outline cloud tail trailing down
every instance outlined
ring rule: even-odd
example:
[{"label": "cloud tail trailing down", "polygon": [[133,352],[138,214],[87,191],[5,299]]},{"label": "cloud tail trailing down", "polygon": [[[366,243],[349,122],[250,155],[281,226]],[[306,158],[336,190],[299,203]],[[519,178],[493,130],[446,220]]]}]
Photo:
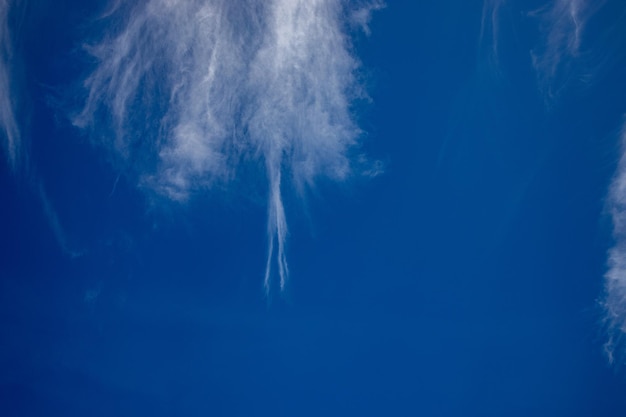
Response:
[{"label": "cloud tail trailing down", "polygon": [[117,2],[101,19],[118,19],[118,33],[105,35],[100,42],[84,47],[95,59],[94,70],[84,83],[87,94],[85,105],[73,119],[74,125],[107,135],[100,142],[113,153],[114,159],[134,167],[139,184],[177,201],[185,201],[195,193],[227,184],[238,175],[244,165],[266,167],[257,175],[267,177],[268,203],[268,255],[264,285],[269,292],[273,264],[277,263],[280,288],[284,288],[288,273],[285,251],[287,228],[283,199],[286,189],[302,194],[322,177],[342,182],[355,173],[355,166],[362,165],[363,156],[358,154],[360,131],[355,121],[352,107],[355,100],[365,98],[357,77],[359,65],[351,44],[350,32],[359,27],[366,31],[371,11],[382,6],[376,2],[362,3],[357,7],[343,0],[238,0],[151,0],[145,3]]},{"label": "cloud tail trailing down", "polygon": [[270,173],[270,191],[268,207],[268,221],[267,225],[268,243],[268,251],[264,282],[265,293],[269,293],[271,286],[270,278],[271,280],[272,263],[274,259],[274,250],[276,245],[276,262],[278,266],[278,273],[280,281],[280,290],[284,290],[288,273],[288,266],[285,251],[285,245],[287,234],[287,226],[284,208],[280,189],[281,185],[281,175],[280,170],[273,171],[275,167],[269,166],[268,169]]}]

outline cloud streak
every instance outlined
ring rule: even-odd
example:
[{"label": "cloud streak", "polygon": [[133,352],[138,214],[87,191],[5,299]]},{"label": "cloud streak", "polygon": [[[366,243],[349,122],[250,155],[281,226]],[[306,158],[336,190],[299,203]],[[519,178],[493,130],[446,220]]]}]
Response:
[{"label": "cloud streak", "polygon": [[11,11],[12,0],[0,0],[0,127],[3,144],[10,167],[15,169],[19,157],[20,145],[20,131],[16,120],[15,107],[14,103],[15,99],[11,74],[14,55],[11,33],[9,27],[9,15]]},{"label": "cloud streak", "polygon": [[73,259],[82,256],[84,253],[72,249],[68,243],[68,239],[55,210],[48,197],[44,189],[42,184],[39,184],[38,191],[38,195],[41,202],[44,214],[56,240],[63,253]]},{"label": "cloud streak", "polygon": [[244,167],[259,167],[267,181],[268,204],[268,253],[264,286],[269,292],[273,264],[277,265],[280,288],[284,288],[288,274],[286,255],[287,224],[283,200],[286,189],[291,188],[302,194],[322,176],[339,182],[353,175],[360,132],[351,109],[353,101],[364,96],[356,77],[360,63],[354,55],[349,34],[350,25],[360,25],[366,32],[371,10],[381,6],[374,2],[354,10],[341,0],[275,0],[263,2],[251,0],[151,0],[135,7],[131,2],[116,2],[113,10],[108,10],[106,19],[118,19],[119,31],[86,48],[96,61],[94,70],[84,83],[88,95],[83,110],[73,118],[74,125],[109,134],[102,142],[119,159],[138,167],[140,183],[174,200],[185,201],[193,193],[227,183],[240,174]]},{"label": "cloud streak", "polygon": [[491,46],[488,49],[487,55],[491,65],[495,68],[497,68],[499,59],[499,33],[500,9],[505,0],[485,0],[483,4],[479,37],[479,45],[481,48],[486,44]]}]

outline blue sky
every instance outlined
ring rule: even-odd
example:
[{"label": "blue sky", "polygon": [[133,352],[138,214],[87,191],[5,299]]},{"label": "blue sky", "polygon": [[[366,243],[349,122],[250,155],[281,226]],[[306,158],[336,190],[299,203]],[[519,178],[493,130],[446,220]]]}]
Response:
[{"label": "blue sky", "polygon": [[626,317],[624,116],[625,112],[626,8],[617,0],[393,2],[324,0],[150,1],[43,2],[0,0],[0,114],[2,217],[0,264],[0,412],[6,416],[83,415],[226,416],[535,415],[564,416],[615,415],[625,412],[622,333]]}]

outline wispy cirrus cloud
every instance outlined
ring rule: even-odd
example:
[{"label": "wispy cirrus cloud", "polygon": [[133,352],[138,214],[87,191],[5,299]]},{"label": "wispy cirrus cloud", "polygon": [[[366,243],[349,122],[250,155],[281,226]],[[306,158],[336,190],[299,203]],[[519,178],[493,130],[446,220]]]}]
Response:
[{"label": "wispy cirrus cloud", "polygon": [[606,0],[593,1],[587,0],[563,0],[547,1],[539,8],[529,11],[525,2],[513,0],[484,0],[483,5],[479,38],[480,51],[485,59],[491,64],[491,69],[499,74],[500,54],[502,38],[501,31],[503,11],[515,10],[527,18],[532,25],[536,27],[538,36],[537,40],[530,50],[530,62],[536,75],[538,86],[548,103],[558,98],[559,93],[571,85],[572,81],[587,82],[594,76],[591,66],[590,48],[586,33],[588,24],[605,4]]},{"label": "wispy cirrus cloud", "polygon": [[382,5],[373,1],[355,10],[342,0],[275,0],[264,2],[252,0],[229,1],[217,0],[151,0],[144,3],[116,2],[106,18],[115,20],[121,28],[117,33],[106,35],[101,42],[85,47],[96,60],[95,70],[84,82],[88,95],[83,110],[73,118],[78,127],[108,132],[112,138],[102,142],[121,159],[137,166],[141,183],[174,200],[185,201],[192,193],[229,183],[245,167],[261,167],[267,182],[268,204],[268,252],[264,286],[269,290],[273,264],[277,264],[280,287],[284,288],[288,273],[286,257],[287,224],[283,200],[285,189],[293,188],[301,193],[323,176],[340,182],[354,173],[355,163],[361,160],[357,150],[361,132],[352,113],[352,103],[364,94],[357,80],[359,61],[354,55],[349,32],[350,25],[359,25],[366,30],[371,11]]},{"label": "wispy cirrus cloud", "polygon": [[606,324],[610,335],[605,345],[605,351],[611,364],[615,359],[616,347],[620,345],[626,331],[626,122],[621,131],[622,147],[622,156],[618,164],[618,168],[611,184],[607,202],[613,225],[614,246],[608,252],[608,270],[605,275],[605,297],[602,304],[606,313]]},{"label": "wispy cirrus cloud", "polygon": [[586,27],[589,21],[604,4],[604,0],[593,1],[587,0],[556,0],[547,4],[539,10],[532,11],[529,15],[538,19],[542,36],[540,44],[531,51],[532,64],[537,74],[539,84],[549,99],[553,99],[575,74],[572,70],[572,66],[580,57],[583,51],[583,40]]},{"label": "wispy cirrus cloud", "polygon": [[[531,57],[540,91],[544,94],[547,101],[553,101],[564,90],[571,86],[571,81],[587,82],[596,77],[600,64],[593,68],[593,59],[605,64],[620,61],[624,53],[623,31],[626,8],[614,8],[612,15],[605,14],[602,29],[593,33],[588,30],[590,21],[602,11],[609,1],[573,0],[557,0],[545,3],[542,8],[525,14],[539,22],[539,39],[535,48],[531,50]],[[608,335],[604,348],[610,363],[623,362],[624,338],[626,334],[626,122],[622,122],[620,160],[610,186],[607,201],[607,208],[612,219],[614,242],[608,253],[608,269],[605,275],[605,291],[600,300]],[[484,0],[480,37],[481,45],[489,34],[493,35],[492,56],[498,56],[498,31],[497,20],[498,10],[505,0]],[[601,45],[600,51],[591,47]],[[601,43],[593,43],[599,39],[605,41]],[[620,5],[617,1],[610,6]]]},{"label": "wispy cirrus cloud", "polygon": [[[547,94],[548,99],[554,99],[561,90],[567,87],[571,78],[576,76],[581,82],[586,77],[594,77],[592,73],[586,73],[579,68],[585,66],[583,54],[594,53],[583,46],[590,36],[585,32],[589,22],[607,2],[603,0],[599,1],[581,0],[558,0],[533,14],[541,19],[544,38],[543,46],[532,51],[533,64],[537,74],[540,86]],[[608,253],[608,269],[605,275],[605,292],[601,300],[605,315],[604,319],[608,332],[608,339],[604,346],[609,362],[613,364],[622,353],[624,335],[626,334],[626,122],[621,130],[621,158],[610,186],[606,205],[612,218],[614,242]],[[606,22],[603,29],[607,33],[614,33],[614,27],[623,27],[623,16],[618,15]],[[622,53],[623,40],[604,45],[615,56]]]},{"label": "wispy cirrus cloud", "polygon": [[[546,93],[548,99],[554,99],[562,89],[568,86],[570,79],[574,77],[581,81],[586,77],[593,77],[592,73],[586,73],[579,68],[585,66],[583,55],[590,51],[583,47],[589,35],[585,32],[589,22],[606,3],[606,1],[572,0],[559,0],[532,14],[541,19],[544,38],[543,46],[534,50],[531,55],[541,89]],[[608,336],[604,349],[610,363],[622,361],[623,341],[626,330],[626,122],[621,129],[621,156],[617,169],[610,186],[606,205],[612,218],[614,242],[608,253],[608,269],[605,275],[605,292],[601,299]],[[603,29],[610,33],[616,27],[623,27],[623,17],[616,16],[617,21],[608,21]],[[624,44],[620,41],[607,45],[607,49],[615,54],[620,52],[614,48]]]}]

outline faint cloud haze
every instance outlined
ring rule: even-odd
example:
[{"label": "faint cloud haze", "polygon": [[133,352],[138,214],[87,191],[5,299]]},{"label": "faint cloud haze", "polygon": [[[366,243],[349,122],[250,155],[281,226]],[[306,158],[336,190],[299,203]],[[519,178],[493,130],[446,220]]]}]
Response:
[{"label": "faint cloud haze", "polygon": [[[378,1],[352,8],[342,0],[275,0],[263,2],[249,0],[233,1],[211,0],[151,0],[145,3],[115,2],[102,19],[114,19],[118,31],[105,36],[97,43],[85,47],[95,60],[95,69],[83,83],[88,94],[83,110],[72,119],[75,125],[111,138],[103,143],[122,160],[138,166],[140,183],[174,200],[185,201],[194,192],[225,184],[237,176],[243,165],[262,167],[267,180],[268,206],[267,234],[268,242],[265,288],[269,291],[273,265],[277,264],[280,289],[284,288],[288,273],[285,245],[288,233],[283,198],[287,186],[301,194],[321,177],[342,181],[354,173],[359,161],[358,146],[361,133],[352,111],[353,102],[366,96],[356,78],[359,65],[350,40],[350,29],[357,25],[367,34],[371,11],[383,6]],[[371,174],[376,167],[362,170]]]},{"label": "faint cloud haze", "polygon": [[13,50],[13,46],[9,24],[9,16],[13,2],[10,0],[0,0],[0,127],[2,135],[3,144],[9,164],[14,170],[16,167],[20,149],[20,133],[16,119],[14,103],[16,99],[11,76],[12,66],[12,61],[15,59]]}]

